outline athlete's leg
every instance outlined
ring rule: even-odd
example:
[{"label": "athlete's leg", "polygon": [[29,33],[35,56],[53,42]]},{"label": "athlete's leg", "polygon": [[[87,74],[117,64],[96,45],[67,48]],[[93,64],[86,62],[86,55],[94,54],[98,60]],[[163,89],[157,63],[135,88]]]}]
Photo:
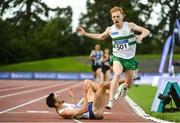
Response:
[{"label": "athlete's leg", "polygon": [[106,70],[106,72],[104,74],[104,81],[109,81],[110,79],[110,74],[111,76],[110,72],[111,74],[111,70]]},{"label": "athlete's leg", "polygon": [[106,94],[106,89],[110,88],[109,87],[110,82],[109,84],[109,82],[103,82],[105,83],[101,83],[99,87],[94,96],[93,107],[93,111],[97,119],[98,116],[99,118],[103,116],[104,108],[106,104],[107,100],[107,97],[105,96]]},{"label": "athlete's leg", "polygon": [[124,72],[125,76],[125,86],[129,88],[130,88],[133,82],[134,76],[134,70],[127,70]]},{"label": "athlete's leg", "polygon": [[130,88],[133,82],[134,76],[134,71],[132,70],[129,70],[125,71],[125,83],[123,83],[121,87],[122,87],[122,91],[121,96],[125,97],[127,93],[128,88]]},{"label": "athlete's leg", "polygon": [[113,79],[110,86],[110,95],[108,105],[105,107],[108,109],[112,109],[114,98],[115,91],[117,87],[118,82],[119,84],[120,76],[121,72],[122,74],[123,68],[120,62],[116,61],[113,61],[113,70],[114,74]]},{"label": "athlete's leg", "polygon": [[[99,84],[94,81],[90,80],[86,79],[88,80],[84,80],[83,87],[83,94],[86,92],[88,94],[89,98],[89,100],[93,101],[92,100],[94,98],[92,92],[88,92],[91,91],[97,92],[95,91],[99,88]],[[73,89],[71,86],[68,91],[70,98],[73,104],[74,103],[78,101],[74,98],[74,94]],[[77,104],[80,105],[82,104],[83,100],[82,98]],[[89,91],[87,90],[90,89]],[[90,99],[91,97],[92,99]],[[89,88],[90,87],[92,88]]]},{"label": "athlete's leg", "polygon": [[99,84],[94,81],[86,79],[86,81],[85,79],[83,85],[87,87],[86,88],[92,87],[93,91],[97,91],[98,87],[99,89]]},{"label": "athlete's leg", "polygon": [[93,75],[95,80],[96,80],[96,73],[97,72],[93,71]]},{"label": "athlete's leg", "polygon": [[132,84],[134,77],[134,71],[132,70],[126,70],[124,73],[125,78],[124,76],[125,80],[121,80],[120,82],[121,84],[117,89],[116,94],[115,92],[114,98],[115,100],[118,99],[119,95],[122,95],[120,96],[125,97],[127,93],[128,88],[130,88]]},{"label": "athlete's leg", "polygon": [[125,80],[119,80],[119,84],[116,89],[116,91],[114,96],[114,100],[117,100],[120,94],[121,96],[122,92],[122,86],[125,82]]},{"label": "athlete's leg", "polygon": [[103,74],[101,68],[98,68],[96,71],[96,81],[99,83],[103,82]]},{"label": "athlete's leg", "polygon": [[72,103],[75,103],[74,96],[74,94],[72,86],[70,86],[68,92],[70,99]]},{"label": "athlete's leg", "polygon": [[[87,80],[89,79],[85,80],[84,79],[83,88],[83,92],[85,92],[90,91],[88,89],[92,90],[95,94],[97,90],[98,91],[100,87],[101,85],[102,87],[102,85],[106,87],[106,89],[109,89],[110,88],[110,84],[111,82],[110,81],[106,82],[102,83],[104,84],[99,84],[91,80]],[[90,95],[92,94],[87,94]]]},{"label": "athlete's leg", "polygon": [[[104,107],[106,104],[107,99],[105,95],[106,93],[106,89],[109,89],[110,85],[110,82],[104,82],[100,84],[98,84],[90,80],[85,80],[83,86],[83,97],[85,97],[86,94],[86,98],[83,98],[84,99],[82,107],[83,109],[88,108],[84,106],[87,106],[87,102],[93,102],[93,109],[92,109],[94,114],[96,118],[102,118],[103,116]],[[95,90],[97,91],[94,91]]]},{"label": "athlete's leg", "polygon": [[119,85],[123,84],[125,81],[126,80],[119,80]]},{"label": "athlete's leg", "polygon": [[95,81],[96,79],[96,70],[95,66],[92,65],[91,67],[94,78]]}]

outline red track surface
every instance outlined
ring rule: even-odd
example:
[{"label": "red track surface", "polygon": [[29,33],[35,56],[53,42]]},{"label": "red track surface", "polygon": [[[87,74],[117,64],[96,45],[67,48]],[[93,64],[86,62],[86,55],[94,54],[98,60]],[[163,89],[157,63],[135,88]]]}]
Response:
[{"label": "red track surface", "polygon": [[134,113],[130,107],[125,101],[124,99],[120,98],[117,100],[114,106],[112,111],[105,110],[104,119],[100,120],[71,120],[63,119],[56,114],[55,110],[47,107],[45,101],[46,96],[51,92],[55,92],[63,97],[65,101],[70,102],[70,98],[68,95],[68,90],[70,86],[72,86],[74,90],[75,94],[74,95],[77,100],[81,99],[82,93],[82,81],[63,81],[37,80],[0,80],[0,122],[77,122],[81,123],[86,122],[151,122],[140,117],[135,113]]}]

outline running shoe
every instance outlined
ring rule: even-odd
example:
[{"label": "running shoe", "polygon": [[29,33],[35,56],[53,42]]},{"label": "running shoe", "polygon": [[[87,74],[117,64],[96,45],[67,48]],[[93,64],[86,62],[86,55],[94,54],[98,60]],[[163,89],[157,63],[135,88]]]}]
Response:
[{"label": "running shoe", "polygon": [[127,87],[124,87],[122,90],[121,96],[124,97],[127,95],[127,91],[128,91]]},{"label": "running shoe", "polygon": [[111,110],[112,110],[113,102],[114,101],[109,101],[107,106],[105,106],[106,109]]},{"label": "running shoe", "polygon": [[118,88],[114,96],[114,99],[117,100],[118,99],[119,95],[121,95],[123,87],[124,87],[122,83]]}]

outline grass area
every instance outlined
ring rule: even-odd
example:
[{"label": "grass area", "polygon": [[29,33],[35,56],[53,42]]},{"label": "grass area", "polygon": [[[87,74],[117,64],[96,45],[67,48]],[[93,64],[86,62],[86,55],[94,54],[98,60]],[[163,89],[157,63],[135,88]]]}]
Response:
[{"label": "grass area", "polygon": [[[161,59],[161,55],[149,54],[145,55],[136,55],[136,57],[138,60],[149,59],[159,59],[160,60]],[[180,58],[180,54],[174,54],[173,57],[174,60],[179,60]],[[169,57],[169,56],[168,55],[168,57]]]},{"label": "grass area", "polygon": [[[165,113],[152,112],[150,111],[156,91],[156,87],[152,87],[151,85],[141,85],[137,87],[135,86],[133,86],[130,90],[129,88],[128,95],[134,102],[135,102],[148,114],[154,117],[168,121],[179,122],[180,122],[180,112],[163,112]],[[170,108],[168,107],[170,106],[166,107],[166,108]],[[175,105],[172,106],[175,107]]]},{"label": "grass area", "polygon": [[87,57],[65,57],[61,58],[50,59],[38,61],[27,62],[15,64],[3,66],[0,66],[0,71],[37,71],[42,71],[51,72],[49,71],[58,72],[89,72],[91,71],[90,66],[89,64],[81,62],[77,59],[87,59]]},{"label": "grass area", "polygon": [[[49,71],[58,72],[91,72],[90,62],[88,62],[87,57],[88,56],[79,56],[77,57],[66,57],[58,58],[43,60],[27,62],[14,64],[8,65],[0,66],[0,71],[30,71],[35,72],[40,71],[44,71],[51,72]],[[143,60],[147,60],[156,59],[160,60],[161,56],[159,55],[138,55],[136,56],[138,60],[138,61]],[[174,55],[174,59],[176,60],[180,59],[180,55]]]}]

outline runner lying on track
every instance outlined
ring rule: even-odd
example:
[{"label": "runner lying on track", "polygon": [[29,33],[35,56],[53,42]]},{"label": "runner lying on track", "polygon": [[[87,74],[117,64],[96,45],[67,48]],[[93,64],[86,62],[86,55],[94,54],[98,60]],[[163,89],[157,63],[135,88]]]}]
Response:
[{"label": "runner lying on track", "polygon": [[81,106],[78,106],[74,104],[71,104],[65,103],[61,96],[59,96],[53,93],[49,94],[49,95],[46,100],[46,103],[49,107],[54,108],[55,108],[58,115],[62,117],[62,118],[69,119],[75,118],[78,119],[82,118],[89,119],[102,119],[103,117],[104,108],[106,104],[107,100],[106,96],[106,89],[109,89],[110,85],[110,82],[104,82],[100,84],[98,84],[90,80],[85,80],[83,84],[83,101]]}]

